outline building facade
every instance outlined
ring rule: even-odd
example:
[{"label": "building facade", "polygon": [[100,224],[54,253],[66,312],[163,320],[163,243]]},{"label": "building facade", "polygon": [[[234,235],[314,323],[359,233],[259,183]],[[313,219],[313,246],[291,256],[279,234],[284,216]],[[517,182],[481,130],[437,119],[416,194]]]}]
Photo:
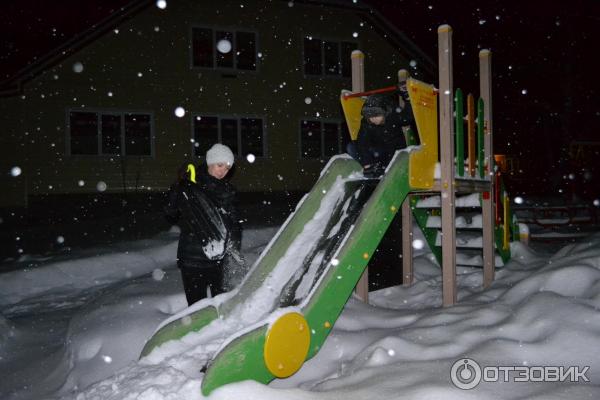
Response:
[{"label": "building facade", "polygon": [[378,13],[349,1],[225,1],[218,2],[170,0],[165,8],[158,8],[155,1],[136,1],[3,84],[0,111],[2,116],[0,206],[26,206],[33,197],[103,192],[112,193],[166,190],[175,179],[178,167],[185,161],[201,163],[208,147],[216,141],[229,145],[236,155],[236,170],[232,181],[241,192],[280,191],[300,191],[310,189],[328,158],[344,151],[347,135],[339,100],[340,90],[351,88],[350,53],[357,48],[365,53],[366,89],[394,85],[397,70],[404,68],[426,80],[435,68],[430,60]]}]

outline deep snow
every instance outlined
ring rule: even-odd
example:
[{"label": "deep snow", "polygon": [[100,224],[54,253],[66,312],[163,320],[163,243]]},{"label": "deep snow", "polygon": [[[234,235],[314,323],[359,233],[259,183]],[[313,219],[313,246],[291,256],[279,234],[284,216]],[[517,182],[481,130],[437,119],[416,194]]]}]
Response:
[{"label": "deep snow", "polygon": [[[427,249],[416,252],[415,265],[416,283],[410,287],[394,287],[372,292],[370,306],[351,298],[321,351],[291,378],[275,381],[267,386],[252,382],[232,383],[213,392],[210,399],[387,399],[391,398],[588,399],[600,398],[600,317],[600,233],[563,247],[553,255],[537,253],[520,243],[512,243],[513,259],[498,272],[491,289],[481,289],[481,269],[459,268],[459,305],[441,309],[441,283],[439,271]],[[0,399],[14,399],[200,399],[201,372],[199,368],[227,338],[220,333],[228,330],[218,322],[137,362],[137,358],[144,343],[161,321],[183,310],[186,304],[178,271],[174,265],[177,231],[172,231],[147,240],[94,249],[68,259],[48,259],[35,268],[14,271],[0,275]],[[500,383],[482,382],[473,390],[459,390],[449,381],[452,364],[465,356],[484,366],[589,366],[586,375],[590,382],[571,383],[517,382]],[[275,232],[274,227],[245,232],[243,252],[251,263]]]}]

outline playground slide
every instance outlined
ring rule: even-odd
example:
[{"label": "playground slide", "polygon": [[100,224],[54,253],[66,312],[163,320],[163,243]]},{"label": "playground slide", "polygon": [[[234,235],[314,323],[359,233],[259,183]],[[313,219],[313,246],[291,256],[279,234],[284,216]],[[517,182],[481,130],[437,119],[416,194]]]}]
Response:
[{"label": "playground slide", "polygon": [[284,378],[296,372],[306,360],[314,356],[319,350],[365,269],[369,260],[409,191],[408,176],[408,151],[397,153],[381,180],[365,179],[357,162],[346,156],[334,157],[326,167],[316,185],[301,202],[257,261],[237,291],[219,304],[215,302],[161,327],[145,346],[141,356],[148,354],[156,347],[167,341],[179,338],[191,331],[198,331],[216,319],[233,321],[243,329],[233,333],[210,362],[202,383],[202,392],[206,395],[216,388],[225,384],[250,379],[266,383],[277,377]]}]

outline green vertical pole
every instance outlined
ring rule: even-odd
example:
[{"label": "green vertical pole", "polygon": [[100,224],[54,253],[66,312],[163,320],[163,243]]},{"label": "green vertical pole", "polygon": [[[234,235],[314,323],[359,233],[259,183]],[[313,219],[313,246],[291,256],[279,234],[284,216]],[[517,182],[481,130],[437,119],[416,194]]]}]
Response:
[{"label": "green vertical pole", "polygon": [[485,162],[484,141],[484,103],[482,98],[479,98],[478,102],[477,111],[477,146],[478,168],[479,178],[485,178],[484,164]]},{"label": "green vertical pole", "polygon": [[463,95],[462,90],[458,88],[455,94],[455,131],[456,153],[456,171],[459,177],[464,177],[464,133],[463,110]]}]

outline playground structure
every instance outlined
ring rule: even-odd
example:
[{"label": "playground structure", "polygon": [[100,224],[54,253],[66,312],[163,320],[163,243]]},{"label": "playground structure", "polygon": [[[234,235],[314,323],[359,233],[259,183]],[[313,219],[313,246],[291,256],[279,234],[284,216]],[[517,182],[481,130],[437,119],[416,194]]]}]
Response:
[{"label": "playground structure", "polygon": [[[462,98],[457,94],[456,126],[453,122],[454,113],[451,27],[443,26],[438,29],[440,89],[407,77],[407,85],[421,144],[396,153],[381,179],[365,179],[360,164],[346,155],[333,157],[325,167],[315,186],[301,201],[257,260],[240,286],[232,292],[196,303],[191,309],[164,322],[146,344],[141,356],[147,355],[162,344],[215,324],[229,335],[207,366],[201,387],[204,395],[225,384],[250,379],[264,383],[291,376],[320,350],[354,289],[366,302],[368,294],[365,270],[372,256],[395,216],[401,211],[403,228],[403,284],[413,283],[412,248],[412,229],[415,222],[422,230],[442,269],[444,307],[456,303],[457,238],[457,227],[480,231],[483,238],[474,240],[482,245],[483,286],[491,285],[496,265],[495,246],[504,262],[510,255],[509,244],[512,219],[508,199],[494,168],[492,147],[491,86],[491,55],[489,51],[480,52],[480,82],[482,97],[478,102],[477,119],[472,97],[467,101],[469,157],[466,167],[463,163]],[[356,136],[364,90],[363,54],[355,51],[352,56],[353,72],[353,91],[343,93],[341,100],[351,134]],[[457,221],[457,207],[463,203],[473,208],[473,199],[482,214]],[[438,137],[441,150],[438,177]],[[466,195],[471,201],[462,201],[457,195]],[[454,126],[457,146],[455,164]],[[408,131],[409,144],[415,141]],[[438,136],[438,98],[440,103]],[[475,142],[475,128],[479,138]]]},{"label": "playground structure", "polygon": [[[399,82],[406,81],[420,140],[420,151],[410,154],[409,170],[410,191],[402,205],[402,226],[403,284],[408,285],[413,283],[412,252],[413,248],[412,231],[415,222],[419,225],[433,253],[442,268],[443,284],[443,305],[448,306],[456,303],[456,265],[482,265],[484,277],[483,282],[485,288],[494,280],[495,267],[500,266],[510,258],[509,241],[514,222],[507,193],[502,182],[501,171],[494,168],[492,131],[491,54],[490,50],[481,50],[479,56],[481,96],[476,103],[472,94],[467,95],[467,114],[463,117],[463,94],[461,89],[453,90],[451,28],[446,25],[438,29],[439,63],[439,89],[408,77],[405,70],[398,71]],[[352,140],[357,138],[361,118],[360,111],[364,100],[361,96],[396,91],[397,85],[364,92],[364,55],[359,50],[352,53],[352,92],[342,93],[341,100]],[[479,193],[481,214],[462,216],[460,196],[465,197]],[[476,228],[481,232],[482,257],[457,252],[457,248],[474,248],[478,238],[472,234]],[[357,285],[356,292],[364,301],[368,301],[368,271],[363,276]],[[414,132],[405,132],[408,145],[415,144]],[[438,157],[438,136],[439,140],[439,175],[434,174]],[[432,207],[426,207],[425,203],[431,203],[431,196],[436,196],[442,200],[433,201]],[[439,136],[438,129],[437,101],[438,97],[440,101],[439,110]],[[467,162],[465,163],[465,134],[467,146]],[[466,231],[466,239],[456,235]],[[499,257],[495,256],[494,248],[498,251]],[[465,119],[467,127],[464,131]]]}]

